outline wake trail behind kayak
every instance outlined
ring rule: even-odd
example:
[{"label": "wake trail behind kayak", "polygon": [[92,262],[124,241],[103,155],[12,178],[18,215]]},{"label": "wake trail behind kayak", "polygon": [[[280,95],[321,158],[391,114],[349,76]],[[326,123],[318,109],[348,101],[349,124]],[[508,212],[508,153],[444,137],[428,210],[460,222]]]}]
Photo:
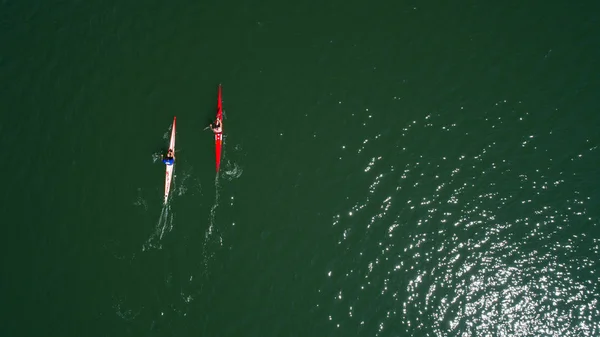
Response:
[{"label": "wake trail behind kayak", "polygon": [[214,227],[214,223],[216,211],[217,207],[218,209],[219,195],[219,190],[218,173],[215,179],[215,199],[214,203],[211,207],[211,208],[209,216],[209,227],[207,231],[205,237],[207,241],[210,237],[213,231]]},{"label": "wake trail behind kayak", "polygon": [[219,205],[220,195],[219,173],[215,177],[215,199],[213,204],[211,207],[209,215],[209,225],[205,233],[204,243],[203,246],[205,254],[204,255],[204,264],[205,270],[208,270],[208,265],[209,261],[213,258],[214,254],[208,247],[212,242],[216,242],[213,239],[214,234],[217,233],[219,241],[218,241],[221,246],[223,245],[222,238],[215,226],[216,211]]},{"label": "wake trail behind kayak", "polygon": [[162,207],[160,216],[154,229],[154,231],[144,245],[142,251],[145,251],[153,248],[157,249],[161,249],[162,245],[160,243],[164,235],[172,230],[174,225],[174,217],[171,211],[170,203],[168,203]]}]

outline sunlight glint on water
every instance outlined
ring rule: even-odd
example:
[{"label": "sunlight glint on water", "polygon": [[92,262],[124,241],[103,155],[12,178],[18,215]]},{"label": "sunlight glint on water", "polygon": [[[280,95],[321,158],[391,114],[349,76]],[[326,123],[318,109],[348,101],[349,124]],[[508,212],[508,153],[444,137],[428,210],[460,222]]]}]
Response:
[{"label": "sunlight glint on water", "polygon": [[[434,336],[594,336],[600,333],[600,313],[598,309],[598,278],[594,273],[596,263],[585,256],[598,253],[598,240],[587,238],[585,234],[565,236],[563,230],[571,226],[595,226],[594,218],[588,215],[586,204],[590,198],[564,183],[569,182],[569,175],[555,169],[552,156],[541,152],[532,133],[523,135],[516,149],[508,149],[502,140],[488,137],[477,154],[449,153],[437,157],[429,153],[412,152],[408,141],[400,147],[397,156],[385,156],[364,150],[375,139],[367,137],[357,152],[371,155],[362,173],[373,178],[362,201],[353,201],[352,206],[333,217],[333,224],[341,231],[338,243],[340,256],[354,255],[352,265],[341,260],[328,274],[331,289],[322,293],[334,295],[326,316],[341,331],[361,331],[374,335],[392,335],[405,332]],[[401,129],[406,139],[427,132],[433,141],[442,139],[438,134],[460,130],[456,123],[436,125],[436,117],[427,114],[423,122],[413,121]],[[509,157],[520,149],[535,152],[541,159],[532,169]],[[508,118],[487,117],[490,128],[496,131],[509,128]],[[369,218],[361,216],[364,209],[375,215]],[[344,293],[363,294],[353,298],[347,298]],[[513,116],[516,122],[523,121],[523,116]],[[360,289],[346,289],[358,283]],[[366,244],[377,240],[378,245]]]}]

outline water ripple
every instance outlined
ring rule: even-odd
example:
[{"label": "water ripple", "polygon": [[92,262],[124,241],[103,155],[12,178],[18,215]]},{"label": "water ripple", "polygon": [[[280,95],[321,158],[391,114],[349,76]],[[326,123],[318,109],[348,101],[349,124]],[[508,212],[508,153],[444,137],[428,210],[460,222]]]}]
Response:
[{"label": "water ripple", "polygon": [[[586,164],[581,150],[569,155],[553,153],[551,145],[560,141],[550,130],[513,127],[530,114],[514,108],[511,115],[487,115],[482,122],[491,134],[467,151],[438,155],[436,151],[424,152],[417,147],[399,146],[397,155],[378,155],[375,149],[378,141],[391,141],[382,137],[367,137],[357,152],[368,161],[361,173],[369,176],[370,181],[361,200],[350,201],[351,205],[332,217],[332,225],[341,232],[337,244],[340,257],[327,273],[327,286],[319,291],[330,298],[317,306],[325,309],[327,318],[341,335],[358,332],[367,335],[484,336],[594,336],[600,334],[599,288],[597,257],[600,239],[585,233],[597,226],[597,217],[589,207],[593,195],[583,185]],[[425,131],[436,142],[451,141],[448,134],[457,139],[472,139],[471,130],[455,122],[442,120],[441,116],[428,114],[423,121],[413,120],[400,130],[403,137],[412,139],[402,144],[415,144]],[[585,147],[589,152],[598,149],[587,141]],[[524,134],[506,135],[520,129]],[[494,106],[509,104],[503,99]]]}]

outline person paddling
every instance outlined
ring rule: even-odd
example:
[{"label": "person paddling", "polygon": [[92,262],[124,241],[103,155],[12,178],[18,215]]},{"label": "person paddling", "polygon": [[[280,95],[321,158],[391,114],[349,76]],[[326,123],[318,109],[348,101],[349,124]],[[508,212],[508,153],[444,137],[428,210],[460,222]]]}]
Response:
[{"label": "person paddling", "polygon": [[173,165],[174,163],[174,157],[173,150],[171,149],[169,149],[167,153],[166,158],[163,158],[163,163],[165,163],[167,165]]},{"label": "person paddling", "polygon": [[221,119],[217,118],[214,123],[210,125],[210,127],[214,133],[222,133],[222,123]]}]

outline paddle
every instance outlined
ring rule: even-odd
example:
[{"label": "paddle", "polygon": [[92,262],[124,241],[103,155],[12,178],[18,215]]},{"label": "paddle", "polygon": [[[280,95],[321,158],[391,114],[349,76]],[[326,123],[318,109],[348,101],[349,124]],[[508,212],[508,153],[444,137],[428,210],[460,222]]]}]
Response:
[{"label": "paddle", "polygon": [[206,127],[201,131],[204,131],[210,128],[211,130],[213,125],[212,123],[210,124],[208,124],[210,125]]}]

